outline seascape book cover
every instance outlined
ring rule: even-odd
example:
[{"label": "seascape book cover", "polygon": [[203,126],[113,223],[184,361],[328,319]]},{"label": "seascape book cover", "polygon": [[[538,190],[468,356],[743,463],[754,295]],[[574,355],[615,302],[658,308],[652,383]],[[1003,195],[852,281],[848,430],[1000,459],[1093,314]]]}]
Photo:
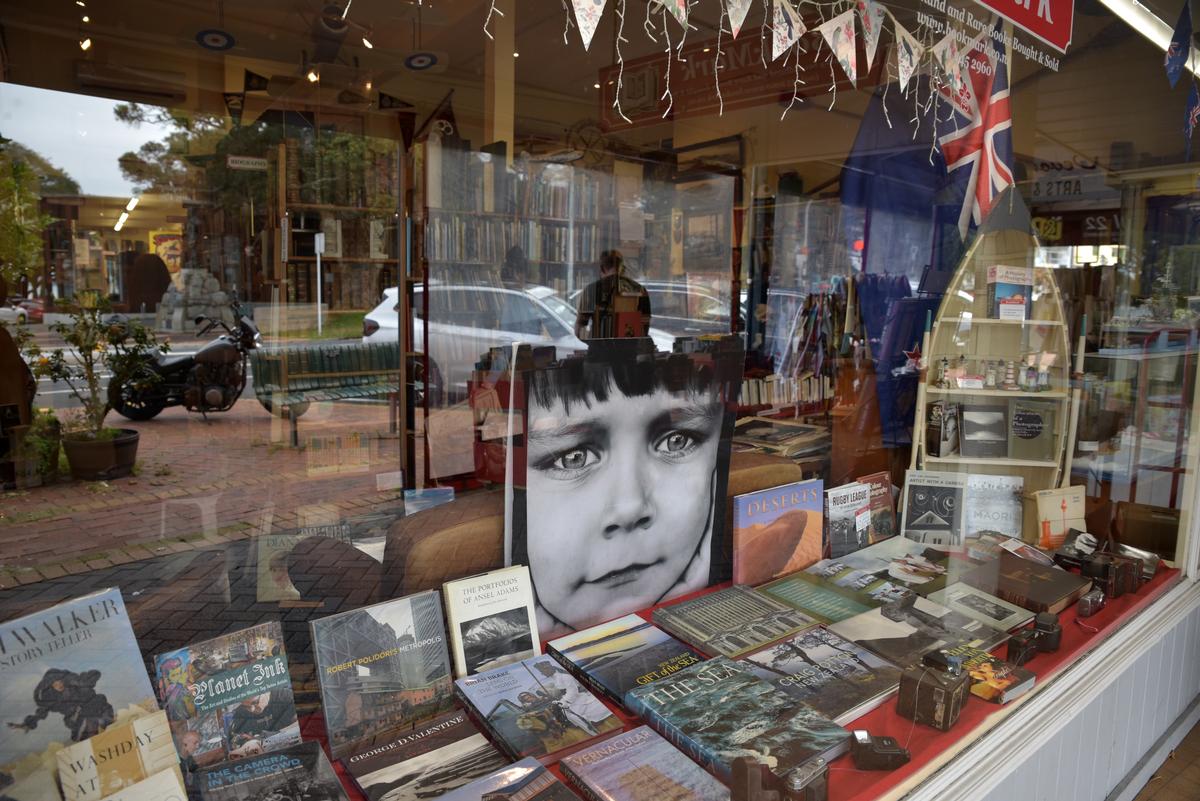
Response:
[{"label": "seascape book cover", "polygon": [[913,593],[926,595],[945,586],[949,569],[949,554],[944,550],[932,548],[904,537],[894,537],[885,541],[837,559],[827,559],[809,568],[806,572],[839,587],[862,593],[878,604],[899,600]]},{"label": "seascape book cover", "polygon": [[516,565],[482,574],[448,582],[443,587],[455,672],[460,677],[474,675],[533,656],[539,651],[539,639],[532,584],[528,567]]},{"label": "seascape book cover", "polygon": [[157,772],[142,780],[118,790],[102,798],[101,801],[188,801],[188,797],[178,763],[173,767]]},{"label": "seascape book cover", "polygon": [[743,585],[733,586],[668,606],[656,608],[652,615],[655,623],[708,656],[722,655],[736,657],[815,624],[815,620],[791,606]]},{"label": "seascape book cover", "polygon": [[260,755],[240,762],[208,768],[200,772],[197,779],[202,801],[349,801],[336,773],[318,742],[308,741],[272,753]]},{"label": "seascape book cover", "polygon": [[231,759],[242,759],[294,745],[301,740],[281,626],[276,620],[155,656],[155,678],[160,700],[170,722],[173,736],[189,787],[195,771]]},{"label": "seascape book cover", "polygon": [[58,772],[61,787],[65,801],[96,801],[160,772],[174,768],[178,771],[179,759],[171,734],[170,726],[165,713],[160,710],[114,725],[85,741],[60,750],[57,754]]},{"label": "seascape book cover", "polygon": [[1035,673],[993,655],[987,651],[969,646],[957,646],[945,650],[949,655],[961,657],[963,661],[963,668],[970,674],[972,681],[970,690],[972,694],[992,703],[1003,704],[1015,699],[1032,689],[1036,680]]},{"label": "seascape book cover", "polygon": [[670,675],[703,659],[701,655],[657,627],[634,614],[553,640],[546,645],[547,653],[581,677],[585,683],[615,703],[622,704],[627,691]]},{"label": "seascape book cover", "polygon": [[910,596],[905,600],[891,603],[872,611],[830,626],[830,630],[842,637],[870,650],[902,669],[919,668],[923,656],[928,652],[957,645],[969,645],[987,650],[1007,640],[1009,635],[986,626],[975,620],[922,597]]},{"label": "seascape book cover", "polygon": [[648,726],[640,726],[564,758],[561,763],[564,774],[594,801],[728,801],[731,791]]},{"label": "seascape book cover", "polygon": [[960,546],[963,538],[964,524],[964,499],[967,478],[965,474],[922,470],[910,470],[906,473],[901,531],[905,538],[928,545],[945,547]]},{"label": "seascape book cover", "polygon": [[509,762],[470,720],[465,710],[458,710],[401,733],[396,733],[392,739],[355,750],[342,758],[347,770],[369,801],[416,801],[438,797],[505,766]]},{"label": "seascape book cover", "polygon": [[579,797],[574,793],[544,766],[531,756],[439,797],[439,801],[504,801],[509,798],[515,801],[579,801]]},{"label": "seascape book cover", "polygon": [[1007,632],[1026,625],[1033,619],[1034,613],[962,582],[957,582],[944,589],[930,595],[929,599],[950,609],[972,618],[996,630]]},{"label": "seascape book cover", "polygon": [[738,584],[757,585],[808,566],[819,560],[822,553],[823,525],[822,493],[824,481],[818,479],[789,484],[733,497],[733,581]]},{"label": "seascape book cover", "polygon": [[460,694],[513,759],[530,756],[544,757],[579,746],[597,737],[621,729],[622,723],[603,703],[549,656],[542,655],[474,676],[457,679],[456,685]]},{"label": "seascape book cover", "polygon": [[1024,479],[1020,476],[969,474],[967,478],[964,505],[964,534],[969,539],[977,538],[984,533],[992,533],[1015,538],[1022,537]]},{"label": "seascape book cover", "polygon": [[826,628],[817,626],[741,659],[757,677],[770,682],[796,700],[807,704],[821,714],[841,725],[845,725],[878,706],[898,690],[901,673],[899,668],[868,650],[839,636]]},{"label": "seascape book cover", "polygon": [[112,588],[70,600],[45,610],[0,624],[0,774],[7,782],[0,794],[11,801],[43,801],[60,798],[55,780],[58,750],[83,742],[109,728],[158,710],[153,690],[119,589]]},{"label": "seascape book cover", "polygon": [[668,679],[629,692],[626,705],[684,753],[728,783],[733,760],[743,756],[758,760],[779,777],[819,756],[829,761],[848,751],[850,732],[753,674],[747,666],[722,656],[693,666]]},{"label": "seascape book cover", "polygon": [[870,502],[871,518],[869,534],[869,543],[874,544],[896,535],[896,519],[891,476],[887,470],[856,478],[855,481],[871,486]]},{"label": "seascape book cover", "polygon": [[414,721],[435,716],[454,707],[454,697],[440,593],[432,590],[312,621],[311,625],[313,648],[330,751],[336,759],[349,745],[387,730],[411,725]]},{"label": "seascape book cover", "polygon": [[834,623],[878,607],[882,604],[864,593],[852,590],[826,582],[817,576],[806,572],[799,572],[757,588],[758,592],[790,605],[820,623],[827,624]]},{"label": "seascape book cover", "polygon": [[828,523],[828,553],[830,557],[835,558],[857,551],[868,545],[871,516],[871,486],[855,482],[827,490],[826,495],[826,516]]}]

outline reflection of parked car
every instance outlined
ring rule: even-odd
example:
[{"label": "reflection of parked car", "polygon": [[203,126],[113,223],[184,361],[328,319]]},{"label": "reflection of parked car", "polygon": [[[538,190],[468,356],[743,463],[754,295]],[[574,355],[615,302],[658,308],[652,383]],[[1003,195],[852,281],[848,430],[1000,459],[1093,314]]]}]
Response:
[{"label": "reflection of parked car", "polygon": [[28,312],[23,308],[19,306],[13,306],[6,303],[0,303],[0,322],[15,324],[25,324],[29,318]]},{"label": "reflection of parked car", "polygon": [[19,301],[18,305],[26,311],[28,323],[42,323],[44,320],[44,314],[45,302],[40,299],[24,299]]},{"label": "reflection of parked car", "polygon": [[[680,281],[642,280],[640,284],[646,289],[650,300],[652,326],[673,336],[694,336],[729,333],[731,329],[729,315],[730,309],[728,300],[706,288]],[[570,295],[572,304],[577,303],[580,290]]]}]

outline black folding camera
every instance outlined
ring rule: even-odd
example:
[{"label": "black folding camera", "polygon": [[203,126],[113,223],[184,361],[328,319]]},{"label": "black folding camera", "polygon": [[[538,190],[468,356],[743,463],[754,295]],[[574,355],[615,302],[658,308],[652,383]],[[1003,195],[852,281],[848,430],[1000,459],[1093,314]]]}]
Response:
[{"label": "black folding camera", "polygon": [[1056,652],[1061,645],[1062,630],[1057,613],[1043,612],[1035,616],[1033,630],[1036,636],[1036,647],[1041,652]]},{"label": "black folding camera", "polygon": [[1103,590],[1108,598],[1116,598],[1124,594],[1125,586],[1118,576],[1118,565],[1111,555],[1102,553],[1097,553],[1084,560],[1081,569],[1081,574],[1086,578],[1090,579]]},{"label": "black folding camera", "polygon": [[860,770],[892,770],[909,762],[911,757],[909,751],[901,747],[894,738],[884,736],[874,737],[866,730],[856,730],[852,732],[851,753],[856,768]]},{"label": "black folding camera", "polygon": [[1038,653],[1036,634],[1030,630],[1025,630],[1012,635],[1007,644],[1006,661],[1018,666],[1024,665]]}]

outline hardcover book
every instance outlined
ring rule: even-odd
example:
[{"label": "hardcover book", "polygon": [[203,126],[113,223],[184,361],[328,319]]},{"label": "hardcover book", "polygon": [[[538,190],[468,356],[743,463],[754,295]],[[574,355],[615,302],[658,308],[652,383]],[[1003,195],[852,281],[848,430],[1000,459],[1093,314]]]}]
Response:
[{"label": "hardcover book", "polygon": [[933,457],[948,457],[956,454],[959,446],[959,404],[943,400],[936,400],[928,403],[926,430],[926,452]]},{"label": "hardcover book", "polygon": [[739,584],[756,585],[808,566],[820,559],[822,552],[822,495],[823,481],[819,479],[793,483],[761,491],[735,496],[733,500],[733,581]]},{"label": "hardcover book", "polygon": [[962,581],[978,589],[1033,612],[1049,612],[1058,613],[1077,600],[1091,588],[1091,581],[1056,567],[1048,566],[1005,552],[995,560],[980,565],[963,576]]},{"label": "hardcover book", "polygon": [[622,725],[609,709],[549,656],[541,655],[478,675],[457,679],[456,686],[463,699],[511,757],[517,759],[529,756],[544,757],[578,747],[596,737],[620,729]]},{"label": "hardcover book", "polygon": [[438,797],[505,766],[509,762],[473,724],[464,710],[457,710],[404,732],[395,734],[392,738],[357,748],[342,759],[347,770],[369,801],[413,801]]},{"label": "hardcover book", "polygon": [[851,590],[826,582],[811,573],[799,572],[757,588],[757,592],[764,594],[795,608],[820,623],[827,624],[845,619],[877,607],[881,604],[864,593]]},{"label": "hardcover book", "polygon": [[743,658],[751,672],[840,725],[845,725],[878,706],[897,691],[901,673],[898,668],[871,652],[843,638],[824,627],[816,626]]},{"label": "hardcover book", "polygon": [[1030,306],[1033,281],[1033,271],[1031,267],[1021,267],[1001,265],[992,265],[987,268],[987,295],[989,312],[993,319],[1015,321],[1024,321],[1027,317]]},{"label": "hardcover book", "polygon": [[926,595],[944,587],[949,567],[947,553],[927,546],[904,537],[895,537],[838,559],[827,559],[809,568],[806,572],[836,586],[866,595],[876,605],[901,599],[913,593]]},{"label": "hardcover book", "polygon": [[338,758],[350,744],[389,729],[408,726],[417,720],[435,716],[453,707],[454,697],[440,595],[433,590],[312,621],[312,639],[330,752]]},{"label": "hardcover book", "polygon": [[160,699],[171,724],[172,733],[189,788],[196,770],[229,759],[242,759],[294,745],[301,740],[281,626],[273,621],[155,656],[155,678]]},{"label": "hardcover book", "polygon": [[617,704],[622,704],[627,691],[670,675],[704,659],[693,650],[637,615],[628,616],[553,640],[546,645],[546,652],[579,677],[592,689]]},{"label": "hardcover book", "polygon": [[1024,479],[1019,476],[969,474],[966,481],[964,520],[966,538],[976,538],[981,534],[987,532],[1018,538],[1022,536]]},{"label": "hardcover book", "polygon": [[1038,491],[1034,493],[1038,517],[1038,534],[1041,547],[1051,549],[1060,547],[1071,529],[1086,531],[1086,488],[1078,485],[1068,487]]},{"label": "hardcover book", "polygon": [[961,546],[965,527],[964,516],[964,495],[966,487],[966,474],[917,470],[908,470],[905,479],[902,531],[905,538],[928,545],[949,546]]},{"label": "hardcover book", "polygon": [[521,565],[514,566],[446,583],[443,587],[455,672],[460,677],[470,676],[531,657],[539,651],[539,639],[532,587],[528,567]]},{"label": "hardcover book", "polygon": [[529,801],[579,801],[578,797],[552,773],[535,759],[530,757],[498,770],[483,778],[479,779],[441,796],[438,801]]},{"label": "hardcover book", "polygon": [[828,520],[828,552],[831,557],[836,558],[861,549],[868,544],[871,516],[871,486],[855,482],[826,491],[826,516]]},{"label": "hardcover book", "polygon": [[707,655],[736,657],[814,624],[814,620],[791,606],[743,585],[734,586],[668,606],[656,608],[652,614],[655,623]]},{"label": "hardcover book", "polygon": [[944,589],[929,595],[930,600],[974,619],[998,631],[1008,632],[1025,625],[1033,619],[1034,613],[977,589],[963,582],[957,582]]},{"label": "hardcover book", "polygon": [[1011,401],[1010,412],[1008,454],[1010,458],[1043,461],[1054,461],[1057,456],[1055,437],[1056,404],[1048,402],[1016,398]]},{"label": "hardcover book", "polygon": [[158,711],[111,726],[102,733],[58,751],[57,758],[59,779],[64,798],[68,801],[96,801],[160,772],[173,769],[178,772],[179,758],[171,736],[170,725],[164,712]]},{"label": "hardcover book", "polygon": [[564,774],[593,801],[728,801],[730,793],[726,787],[647,726],[642,726],[596,744],[563,759],[561,764]]},{"label": "hardcover book", "polygon": [[931,651],[964,644],[989,649],[1005,641],[1009,636],[966,616],[948,609],[926,598],[911,596],[905,599],[830,626],[830,630],[842,637],[870,650],[904,670],[920,667],[922,656]]},{"label": "hardcover book", "polygon": [[994,656],[987,651],[964,645],[945,649],[948,654],[961,657],[963,661],[963,668],[971,675],[970,693],[992,703],[1003,704],[1015,699],[1032,689],[1036,680],[1035,673]]},{"label": "hardcover book", "polygon": [[686,669],[667,679],[629,692],[625,704],[679,749],[728,783],[734,758],[749,757],[766,764],[780,777],[818,757],[830,761],[849,748],[849,732],[804,704],[797,704],[792,697],[754,675],[746,665],[720,656]]},{"label": "hardcover book", "polygon": [[896,535],[896,519],[892,488],[891,475],[887,470],[860,477],[856,481],[870,486],[870,509],[871,515],[869,535],[869,544],[875,544]]},{"label": "hardcover book", "polygon": [[155,711],[157,706],[121,594],[118,589],[106,589],[0,624],[0,703],[4,723],[0,725],[0,772],[10,783],[0,793],[13,801],[43,801],[60,798],[54,777],[55,751],[84,742],[111,727]]},{"label": "hardcover book", "polygon": [[959,450],[962,457],[995,459],[1008,457],[1008,406],[999,404],[963,404],[960,410],[960,435]]},{"label": "hardcover book", "polygon": [[317,742],[310,740],[273,753],[260,755],[235,764],[217,766],[201,771],[197,777],[202,801],[349,801],[336,773]]},{"label": "hardcover book", "polygon": [[105,797],[100,801],[187,801],[187,795],[179,765],[177,764],[172,767],[158,772],[131,785],[126,786]]}]

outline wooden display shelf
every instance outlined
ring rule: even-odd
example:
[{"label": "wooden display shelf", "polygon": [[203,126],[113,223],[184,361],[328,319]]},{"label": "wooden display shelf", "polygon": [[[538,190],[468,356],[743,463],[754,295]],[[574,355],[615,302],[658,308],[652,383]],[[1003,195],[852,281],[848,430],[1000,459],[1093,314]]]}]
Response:
[{"label": "wooden display shelf", "polygon": [[940,388],[931,386],[926,388],[927,393],[933,395],[962,396],[1005,397],[1026,398],[1043,398],[1049,400],[1062,400],[1068,398],[1068,393],[1064,391],[1032,391],[993,389]]},{"label": "wooden display shelf", "polygon": [[1019,459],[1003,457],[972,457],[956,456],[936,457],[925,454],[924,459],[929,464],[939,463],[944,464],[1025,467],[1055,469],[1059,467],[1059,462],[1055,460],[1039,460]]}]

